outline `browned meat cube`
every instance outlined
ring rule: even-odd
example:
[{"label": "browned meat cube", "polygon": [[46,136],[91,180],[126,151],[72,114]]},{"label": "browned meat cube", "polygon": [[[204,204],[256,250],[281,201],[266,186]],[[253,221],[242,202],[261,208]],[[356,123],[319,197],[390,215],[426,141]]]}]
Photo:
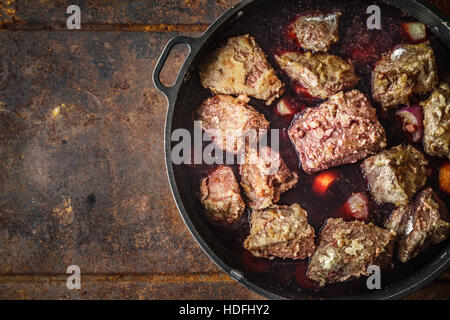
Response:
[{"label": "browned meat cube", "polygon": [[421,103],[424,113],[424,134],[423,143],[425,152],[432,156],[444,157],[450,160],[450,89],[448,84],[442,84],[440,87],[434,90],[429,99]]},{"label": "browned meat cube", "polygon": [[278,153],[268,148],[260,148],[259,152],[253,149],[248,150],[245,156],[244,162],[240,167],[241,185],[248,200],[248,206],[254,210],[265,209],[274,203],[278,202],[282,193],[294,187],[298,181],[298,173],[291,172]]},{"label": "browned meat cube", "polygon": [[328,54],[313,54],[310,52],[303,53],[293,52],[287,52],[279,56],[275,57],[279,65],[286,73],[290,78],[296,81],[307,90],[310,95],[314,97],[324,99],[342,90],[349,89],[355,86],[360,79],[355,74],[354,67],[351,61],[347,63],[339,57]]},{"label": "browned meat cube", "polygon": [[418,45],[405,44],[383,55],[376,65],[372,75],[372,91],[374,100],[380,103],[384,110],[395,107],[400,104],[409,104],[409,97],[413,94],[424,94],[432,90],[438,83],[438,77],[433,49],[426,44],[416,44]]},{"label": "browned meat cube", "polygon": [[338,29],[339,18],[342,14],[339,12],[335,12],[330,14],[310,15],[301,16],[294,22],[292,30],[295,34],[301,47],[307,50],[327,52],[332,44],[337,42],[339,40]]},{"label": "browned meat cube", "polygon": [[206,212],[210,218],[217,221],[221,221],[231,223],[239,219],[245,209],[245,204],[241,197],[238,183],[234,174],[231,168],[226,166],[219,166],[207,177],[201,181],[200,190],[200,200],[204,207]]},{"label": "browned meat cube", "polygon": [[267,258],[271,259],[275,257],[297,259],[304,259],[311,256],[315,250],[314,239],[314,230],[308,223],[307,216],[307,212],[297,204],[289,206],[274,205],[266,209],[252,212],[251,217],[251,225],[250,234],[245,241],[244,247],[251,252],[254,256]]},{"label": "browned meat cube", "polygon": [[203,87],[211,89],[214,93],[218,93],[236,95],[243,94],[251,96],[258,99],[265,100],[267,104],[271,104],[274,100],[282,95],[284,91],[284,87],[282,83],[278,78],[274,70],[269,64],[265,55],[252,36],[246,35],[235,37],[228,39],[227,43],[214,51],[200,67],[200,78]]},{"label": "browned meat cube", "polygon": [[367,270],[368,266],[375,265],[384,268],[392,265],[392,256],[395,236],[395,232],[386,230],[375,226],[371,223],[367,224],[359,221],[346,222],[342,219],[329,218],[319,236],[319,244],[314,254],[311,259],[307,275],[310,279],[317,281],[322,286],[329,283],[333,283],[342,282],[352,278],[357,278],[363,275],[368,275]]},{"label": "browned meat cube", "polygon": [[424,186],[427,180],[427,161],[422,153],[410,145],[406,146],[399,145],[390,149],[368,158],[363,162],[362,167],[366,174],[372,195],[378,203],[392,203],[397,206],[402,205],[406,205],[420,188]]},{"label": "browned meat cube", "polygon": [[258,112],[248,104],[249,100],[248,96],[240,96],[237,98],[225,95],[218,95],[204,101],[196,113],[196,119],[202,122],[202,129],[207,132],[218,146],[227,151],[235,154],[243,150],[246,135],[251,138],[250,131],[253,130],[268,129],[270,124],[265,118],[264,115]]},{"label": "browned meat cube", "polygon": [[386,140],[385,131],[377,119],[376,111],[361,92],[354,90],[346,93],[341,92],[333,96],[318,107],[307,109],[305,113],[294,122],[289,130],[289,137],[297,149],[304,171],[310,174],[332,167],[355,162],[386,147]]},{"label": "browned meat cube", "polygon": [[393,230],[397,233],[397,239],[398,243],[397,250],[397,258],[402,262],[406,262],[418,255],[432,245],[439,243],[447,239],[450,235],[450,216],[447,208],[445,204],[431,188],[427,188],[418,195],[413,203],[398,208],[393,211],[386,224],[386,228]]}]

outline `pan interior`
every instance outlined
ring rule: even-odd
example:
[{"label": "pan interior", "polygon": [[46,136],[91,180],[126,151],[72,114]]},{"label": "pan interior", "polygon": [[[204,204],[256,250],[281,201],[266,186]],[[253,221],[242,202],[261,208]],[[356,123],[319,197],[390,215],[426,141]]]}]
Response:
[{"label": "pan interior", "polygon": [[[204,42],[192,62],[182,83],[175,103],[172,121],[172,131],[179,128],[187,129],[193,134],[194,112],[204,99],[212,96],[211,92],[201,87],[198,72],[198,66],[208,53],[228,37],[250,33],[266,54],[270,63],[274,66],[289,91],[292,87],[289,80],[276,66],[274,55],[285,50],[298,51],[297,45],[286,34],[287,25],[300,13],[342,11],[339,34],[341,40],[332,48],[331,53],[352,60],[361,79],[356,88],[361,91],[377,106],[371,98],[370,79],[371,72],[380,55],[406,40],[400,29],[401,22],[418,21],[394,7],[375,1],[308,0],[298,1],[281,1],[255,1],[243,8],[241,13],[222,23]],[[359,297],[363,295],[385,297],[412,286],[442,263],[443,256],[448,261],[449,242],[445,242],[430,249],[407,264],[396,264],[393,270],[382,272],[382,290],[371,292],[367,289],[365,278],[318,289],[304,276],[309,262],[275,259],[271,261],[253,258],[243,247],[243,242],[249,231],[248,211],[238,224],[230,226],[216,225],[207,220],[197,197],[200,181],[215,167],[207,165],[173,165],[175,187],[185,215],[198,235],[200,243],[216,255],[218,264],[227,270],[239,270],[247,282],[261,289],[260,294],[270,293],[280,297],[297,299],[318,298]],[[312,192],[314,177],[306,174],[299,167],[298,156],[285,134],[281,142],[281,155],[289,167],[300,174],[298,186],[283,195],[279,204],[298,203],[308,211],[308,217],[317,234],[327,218],[339,216],[338,210],[353,192],[369,192],[366,181],[360,169],[360,163],[342,166],[336,169],[339,179],[331,188],[325,197],[319,197]],[[450,82],[449,50],[436,35],[430,33],[429,40],[435,53],[440,80]],[[263,113],[271,123],[271,128],[278,128],[285,132],[292,120],[276,115],[273,106],[267,107],[260,101],[252,99],[250,104]],[[387,133],[388,148],[405,142],[392,114],[383,118],[379,113],[379,118]],[[368,18],[367,7],[376,4],[381,8],[381,30],[368,30],[366,24]],[[379,226],[393,208],[389,206],[370,205],[375,223]],[[321,101],[299,98],[299,102],[308,107],[316,107]],[[436,174],[428,180],[435,191],[439,190]],[[442,164],[442,159],[430,158],[434,171]],[[450,196],[440,192],[441,197],[449,206]]]}]

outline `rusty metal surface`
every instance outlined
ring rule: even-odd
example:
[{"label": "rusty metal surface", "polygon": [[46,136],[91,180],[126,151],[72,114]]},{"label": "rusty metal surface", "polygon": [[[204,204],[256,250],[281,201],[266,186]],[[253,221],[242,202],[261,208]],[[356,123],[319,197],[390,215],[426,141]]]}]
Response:
[{"label": "rusty metal surface", "polygon": [[43,0],[39,1],[27,0],[2,0],[0,8],[0,23],[9,24],[30,24],[35,25],[39,23],[61,25],[65,26],[67,16],[65,12],[69,5],[79,5],[81,10],[83,23],[98,25],[106,24],[111,25],[156,26],[161,25],[159,27],[181,25],[208,25],[224,11],[233,5],[239,2],[239,0],[170,0],[166,1],[162,0],[154,1],[150,0],[144,1],[99,0],[93,1]]},{"label": "rusty metal surface", "polygon": [[[171,196],[164,167],[163,136],[166,102],[153,86],[151,76],[155,62],[166,42],[180,33],[195,37],[224,10],[239,1],[93,1],[81,3],[83,22],[89,25],[88,30],[72,32],[42,32],[49,26],[58,31],[65,22],[65,9],[69,1],[25,1],[0,0],[0,131],[0,298],[76,298],[210,299],[259,298],[223,274],[198,247],[181,220]],[[411,298],[449,299],[450,278],[448,274]],[[69,291],[65,285],[65,269],[72,264],[80,265],[83,274],[82,291]],[[174,63],[168,66],[167,74],[175,74],[183,58],[182,50],[175,52]],[[443,11],[450,11],[450,3],[441,0]]]},{"label": "rusty metal surface", "polygon": [[[59,26],[65,26],[66,16],[65,11],[68,6],[74,4],[79,5],[83,13],[82,20],[84,24],[100,25],[125,25],[134,26],[145,31],[154,31],[158,29],[169,31],[173,31],[181,26],[192,28],[196,25],[207,26],[217,18],[221,13],[239,2],[239,0],[162,0],[154,1],[150,0],[142,1],[100,0],[93,1],[43,0],[38,1],[28,0],[0,0],[0,25],[4,28],[10,25],[24,25],[29,24],[35,26],[41,24]],[[448,16],[450,16],[450,5],[447,0],[428,0]]]},{"label": "rusty metal surface", "polygon": [[[5,44],[0,51],[7,75],[0,93],[2,112],[0,128],[1,141],[0,186],[1,229],[0,238],[4,244],[0,261],[1,270],[10,273],[35,272],[60,272],[71,263],[78,264],[86,272],[204,272],[216,270],[189,238],[173,204],[165,173],[162,138],[164,121],[165,101],[152,87],[150,77],[158,51],[151,48],[159,47],[174,35],[168,34],[118,33],[101,34],[83,33],[4,32],[0,34],[0,41]],[[181,263],[188,258],[189,264]]]},{"label": "rusty metal surface", "polygon": [[46,279],[39,281],[34,280],[25,282],[0,283],[0,292],[8,292],[7,297],[18,299],[100,299],[175,299],[179,298],[188,299],[203,299],[207,300],[224,298],[232,300],[245,299],[261,299],[259,296],[247,290],[230,279],[227,281],[178,281],[169,282],[165,281],[144,281],[139,278],[136,280],[83,280],[82,290],[75,290],[71,291],[67,290],[65,283],[65,279]]}]

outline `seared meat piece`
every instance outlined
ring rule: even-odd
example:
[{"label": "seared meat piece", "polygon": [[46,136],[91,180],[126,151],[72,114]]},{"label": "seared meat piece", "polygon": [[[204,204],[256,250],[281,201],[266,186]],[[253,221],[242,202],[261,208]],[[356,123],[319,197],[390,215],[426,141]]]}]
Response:
[{"label": "seared meat piece", "polygon": [[254,256],[267,258],[271,259],[275,257],[297,259],[304,259],[311,256],[315,250],[314,239],[314,229],[308,224],[307,217],[307,212],[297,204],[289,206],[283,206],[275,205],[265,209],[252,212],[251,217],[251,225],[250,234],[245,241],[244,247],[251,252]]},{"label": "seared meat piece", "polygon": [[347,63],[339,57],[328,54],[313,54],[310,52],[303,53],[293,52],[288,52],[275,57],[279,65],[286,73],[290,78],[296,81],[307,90],[310,95],[314,97],[324,99],[342,90],[351,88],[355,86],[360,79],[355,74],[354,67],[351,61]]},{"label": "seared meat piece", "polygon": [[294,23],[292,30],[295,34],[302,48],[307,50],[327,52],[330,48],[331,44],[335,43],[339,40],[338,31],[338,25],[339,19],[342,14],[339,12],[333,12],[335,13],[320,15],[307,15],[299,17]]},{"label": "seared meat piece", "polygon": [[331,167],[349,163],[353,163],[386,147],[386,139],[385,132],[378,120],[375,109],[361,92],[354,90],[346,93],[340,92],[316,108],[310,108],[300,117],[295,121],[289,130],[289,135],[298,152],[303,168],[307,173],[311,174]]},{"label": "seared meat piece", "polygon": [[396,209],[392,213],[386,224],[386,228],[393,230],[397,233],[398,238],[397,257],[402,262],[407,262],[432,245],[442,242],[450,236],[450,216],[447,208],[445,204],[430,187],[419,193],[413,203]]},{"label": "seared meat piece", "polygon": [[278,202],[282,193],[294,187],[298,181],[298,173],[291,172],[278,153],[269,148],[260,148],[259,152],[253,149],[249,149],[245,156],[244,162],[240,167],[241,185],[248,200],[248,206],[254,210],[264,209],[268,207],[272,204]]},{"label": "seared meat piece", "polygon": [[202,122],[202,129],[207,132],[218,146],[227,151],[235,154],[241,151],[244,145],[246,135],[251,138],[250,130],[268,129],[270,124],[263,115],[258,112],[248,104],[249,100],[248,96],[240,96],[237,98],[225,95],[218,95],[204,101],[197,111],[196,115],[196,119]]},{"label": "seared meat piece", "polygon": [[432,156],[444,157],[450,160],[450,89],[448,84],[442,84],[440,87],[434,90],[429,99],[421,103],[424,113],[424,137],[423,141],[425,152]]},{"label": "seared meat piece", "polygon": [[371,192],[375,200],[379,203],[392,203],[398,206],[407,204],[419,189],[424,186],[427,180],[427,161],[422,153],[410,145],[406,146],[399,145],[390,149],[368,158],[363,162],[362,167],[367,177]]},{"label": "seared meat piece", "polygon": [[319,236],[319,244],[314,254],[311,259],[307,275],[310,279],[317,281],[322,286],[328,283],[333,283],[342,282],[352,278],[357,278],[363,275],[368,275],[367,270],[368,266],[372,265],[376,265],[382,268],[392,266],[392,256],[395,236],[395,232],[386,230],[375,226],[371,223],[367,224],[359,221],[346,222],[342,219],[330,218],[327,221]]},{"label": "seared meat piece", "polygon": [[252,36],[246,35],[230,38],[225,45],[221,46],[210,55],[200,68],[200,76],[202,86],[210,89],[215,93],[230,94],[234,95],[245,94],[265,101],[268,105],[283,94],[284,90],[284,86],[277,76],[274,70],[269,64],[265,55]]},{"label": "seared meat piece", "polygon": [[241,198],[239,186],[235,176],[231,168],[226,166],[219,166],[207,177],[201,181],[200,190],[200,200],[204,207],[206,212],[211,219],[218,221],[223,221],[231,223],[238,219],[239,219],[245,208],[245,204]]},{"label": "seared meat piece", "polygon": [[400,104],[409,104],[408,98],[413,94],[424,94],[432,90],[438,83],[438,77],[433,50],[426,44],[419,44],[415,45],[405,44],[383,55],[376,65],[372,75],[372,91],[374,100],[380,103],[384,110],[395,107]]}]

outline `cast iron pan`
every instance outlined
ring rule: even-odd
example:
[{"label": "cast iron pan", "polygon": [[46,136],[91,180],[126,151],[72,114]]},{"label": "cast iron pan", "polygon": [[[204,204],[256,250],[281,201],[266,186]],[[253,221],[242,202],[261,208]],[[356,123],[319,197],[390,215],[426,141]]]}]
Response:
[{"label": "cast iron pan", "polygon": [[[382,7],[388,4],[408,15],[426,24],[446,49],[450,49],[450,21],[429,5],[419,0],[410,0],[358,1],[304,0],[296,1],[244,0],[227,11],[199,38],[177,37],[169,41],[156,65],[153,78],[155,86],[166,96],[169,105],[167,114],[165,130],[165,148],[167,172],[175,201],[183,219],[196,240],[213,261],[229,275],[248,288],[265,297],[275,299],[299,299],[322,298],[353,299],[398,299],[409,295],[426,285],[450,267],[450,242],[445,242],[428,251],[410,265],[382,279],[383,285],[382,290],[363,290],[344,285],[327,291],[309,291],[293,284],[290,278],[270,279],[270,275],[255,275],[243,268],[242,263],[218,235],[217,231],[208,224],[202,216],[198,201],[194,195],[196,186],[190,177],[185,176],[183,166],[175,166],[171,160],[171,135],[174,129],[186,127],[186,121],[191,122],[192,112],[210,94],[200,86],[198,75],[198,66],[218,43],[229,36],[242,34],[249,30],[262,30],[273,27],[262,18],[271,14],[271,7],[280,8],[294,5],[301,14],[304,5],[333,3],[332,5],[354,6],[354,3],[360,3],[362,7],[379,3]],[[160,81],[160,73],[173,47],[178,44],[185,44],[191,49],[173,87],[166,87]],[[363,21],[368,17],[361,13]],[[278,262],[282,267],[284,262]],[[329,10],[326,6],[323,11]]]}]

